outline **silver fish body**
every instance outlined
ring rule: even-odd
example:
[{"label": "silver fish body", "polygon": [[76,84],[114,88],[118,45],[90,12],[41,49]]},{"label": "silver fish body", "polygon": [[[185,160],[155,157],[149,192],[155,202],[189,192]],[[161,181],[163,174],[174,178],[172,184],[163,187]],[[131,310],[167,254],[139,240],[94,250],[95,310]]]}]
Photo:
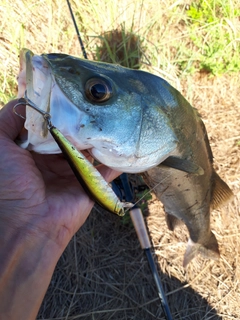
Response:
[{"label": "silver fish body", "polygon": [[[228,187],[213,170],[213,157],[204,125],[196,110],[188,103],[180,93],[164,80],[149,73],[137,70],[133,70],[114,65],[80,59],[62,54],[45,54],[41,56],[35,56],[27,51],[23,51],[21,57],[21,71],[19,75],[19,98],[27,91],[28,98],[35,103],[38,107],[51,114],[51,122],[79,149],[88,149],[97,160],[110,167],[120,171],[133,173],[143,172],[147,183],[156,193],[159,199],[163,202],[167,217],[168,226],[173,230],[175,223],[179,220],[183,221],[189,230],[190,238],[184,259],[185,267],[196,254],[201,253],[206,257],[216,259],[219,255],[217,240],[210,229],[210,207],[218,205],[231,197],[232,193]],[[28,131],[27,138],[20,142],[22,147],[42,153],[56,153],[60,151],[45,127],[42,118],[31,109],[27,109],[27,116],[25,127]]]}]

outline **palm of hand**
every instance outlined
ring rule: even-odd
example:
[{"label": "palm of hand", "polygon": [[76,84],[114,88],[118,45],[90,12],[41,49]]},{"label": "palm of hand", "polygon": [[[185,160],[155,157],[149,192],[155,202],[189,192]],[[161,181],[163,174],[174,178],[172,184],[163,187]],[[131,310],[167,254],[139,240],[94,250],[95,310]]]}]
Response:
[{"label": "palm of hand", "polygon": [[[12,102],[0,112],[1,128],[4,134],[0,134],[0,149],[3,153],[0,159],[0,172],[1,176],[0,185],[0,201],[1,205],[0,220],[4,220],[9,225],[14,228],[28,225],[33,232],[46,234],[61,246],[64,247],[73,235],[85,221],[94,204],[83,190],[79,183],[73,174],[67,162],[62,155],[43,155],[32,153],[17,146],[14,141],[22,126],[22,122],[16,115],[12,114],[12,106],[17,102]],[[108,181],[116,177],[118,173],[106,167],[102,166],[100,170]]]}]

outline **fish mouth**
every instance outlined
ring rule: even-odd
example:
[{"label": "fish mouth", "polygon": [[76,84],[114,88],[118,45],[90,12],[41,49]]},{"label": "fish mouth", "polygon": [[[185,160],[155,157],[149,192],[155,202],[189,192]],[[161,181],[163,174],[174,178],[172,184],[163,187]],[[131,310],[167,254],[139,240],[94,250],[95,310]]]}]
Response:
[{"label": "fish mouth", "polygon": [[[84,113],[77,109],[75,105],[65,96],[59,88],[52,73],[51,67],[43,56],[34,55],[30,50],[24,49],[20,51],[20,71],[18,77],[18,98],[24,97],[32,102],[41,110],[50,114],[52,123],[61,130],[62,134],[68,139],[80,150],[87,149],[93,147],[88,143],[76,140],[76,133],[81,125],[82,121],[85,121]],[[47,123],[41,114],[35,110],[30,106],[26,106],[26,119],[24,127],[17,140],[18,145],[23,148],[40,153],[47,154],[51,154],[62,153],[52,136],[49,132],[47,127]]]},{"label": "fish mouth", "polygon": [[[52,85],[51,71],[45,60],[40,56],[35,56],[30,50],[24,49],[20,51],[20,71],[18,77],[18,98],[24,97],[30,100],[44,112],[49,112],[50,108],[49,104]],[[49,144],[47,139],[48,133],[47,125],[41,114],[37,112],[29,106],[26,106],[26,113],[25,130],[23,130],[18,138],[18,143],[22,148],[33,149],[33,145],[38,142],[39,132],[41,138],[46,138],[45,144]]]}]

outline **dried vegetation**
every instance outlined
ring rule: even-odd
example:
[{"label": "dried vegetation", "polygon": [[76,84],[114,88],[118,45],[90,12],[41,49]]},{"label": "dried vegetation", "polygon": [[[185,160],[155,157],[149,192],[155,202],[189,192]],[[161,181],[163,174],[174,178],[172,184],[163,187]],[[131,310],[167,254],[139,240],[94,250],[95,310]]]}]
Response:
[{"label": "dried vegetation", "polygon": [[[113,1],[105,1],[94,4],[91,0],[73,4],[90,57],[96,59],[97,47],[101,46],[101,39],[100,35],[120,27],[125,23],[126,29],[141,36],[142,67],[164,77],[179,89],[185,96],[200,112],[206,125],[215,161],[216,170],[232,189],[235,195],[234,200],[224,208],[212,212],[212,228],[220,244],[221,256],[220,262],[210,261],[197,257],[184,271],[182,261],[187,239],[187,230],[183,227],[179,228],[173,233],[167,230],[161,203],[155,198],[149,201],[146,219],[160,273],[174,319],[213,319],[217,320],[240,319],[240,262],[240,218],[239,214],[240,198],[240,99],[240,72],[219,76],[210,76],[204,70],[185,77],[177,62],[180,55],[180,49],[176,49],[172,39],[179,42],[187,48],[186,22],[182,18],[185,9],[183,1],[163,1],[161,5],[157,1],[131,2],[126,0],[119,2],[118,9],[113,10]],[[129,224],[125,224],[117,217],[96,206],[86,223],[75,236],[60,259],[37,319],[90,319],[164,319],[154,283],[144,255],[140,248],[133,227]],[[80,55],[77,39],[68,14],[66,3],[62,1],[17,1],[1,1],[0,10],[2,19],[0,33],[1,79],[1,99],[3,103],[15,94],[19,47],[25,46],[37,53],[50,52],[63,52],[75,55]],[[231,23],[235,31],[239,32],[239,18],[235,17]],[[239,6],[237,0],[232,5]]]}]

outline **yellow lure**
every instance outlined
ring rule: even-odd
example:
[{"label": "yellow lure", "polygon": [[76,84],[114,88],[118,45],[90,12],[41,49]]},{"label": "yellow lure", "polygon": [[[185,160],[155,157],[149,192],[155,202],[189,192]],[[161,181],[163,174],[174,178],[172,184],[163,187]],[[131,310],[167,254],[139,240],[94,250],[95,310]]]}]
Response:
[{"label": "yellow lure", "polygon": [[85,156],[73,146],[57,128],[50,124],[48,128],[50,132],[65,156],[75,175],[84,188],[87,193],[99,204],[106,209],[120,216],[125,216],[124,207],[132,207],[133,205],[129,203],[124,203],[120,201],[111,188],[99,172]]}]

